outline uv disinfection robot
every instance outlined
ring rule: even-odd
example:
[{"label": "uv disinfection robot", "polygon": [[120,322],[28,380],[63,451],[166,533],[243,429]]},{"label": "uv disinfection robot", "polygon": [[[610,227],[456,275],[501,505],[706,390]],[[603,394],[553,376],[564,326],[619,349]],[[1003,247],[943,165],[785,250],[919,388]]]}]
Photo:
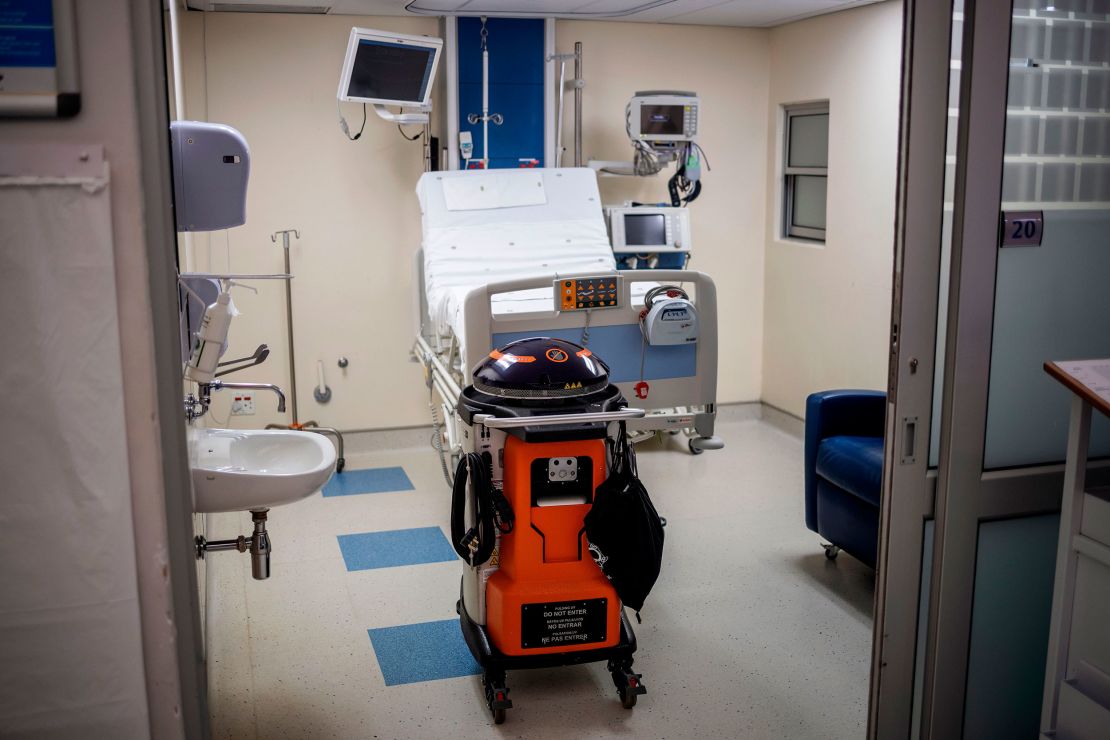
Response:
[{"label": "uv disinfection robot", "polygon": [[607,473],[607,438],[618,430],[612,422],[644,416],[643,410],[628,408],[618,388],[609,382],[609,368],[587,348],[555,338],[522,339],[490,353],[473,371],[473,383],[462,391],[458,411],[463,421],[466,453],[458,465],[452,499],[452,539],[465,564],[458,607],[463,636],[483,671],[485,697],[495,723],[502,723],[511,704],[505,671],[606,661],[623,706],[631,708],[646,690],[632,666],[637,641],[616,592],[591,554],[583,522]]}]

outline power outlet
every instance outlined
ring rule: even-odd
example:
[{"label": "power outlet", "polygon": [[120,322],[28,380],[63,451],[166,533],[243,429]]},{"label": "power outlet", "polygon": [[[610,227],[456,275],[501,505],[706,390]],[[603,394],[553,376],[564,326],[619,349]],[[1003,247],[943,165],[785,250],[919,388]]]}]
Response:
[{"label": "power outlet", "polygon": [[252,394],[241,394],[234,397],[231,406],[231,414],[236,416],[251,415],[255,415],[255,407]]}]

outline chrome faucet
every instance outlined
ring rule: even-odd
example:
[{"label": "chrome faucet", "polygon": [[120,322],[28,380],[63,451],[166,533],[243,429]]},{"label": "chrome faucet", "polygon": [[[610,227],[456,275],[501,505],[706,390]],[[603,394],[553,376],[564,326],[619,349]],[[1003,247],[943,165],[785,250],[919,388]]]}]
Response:
[{"label": "chrome faucet", "polygon": [[277,412],[284,413],[286,409],[286,398],[284,393],[281,388],[274,384],[247,382],[227,382],[219,380],[215,380],[207,384],[201,384],[201,396],[206,399],[210,397],[211,392],[218,391],[222,389],[265,390],[274,392],[278,397],[278,403]]},{"label": "chrome faucet", "polygon": [[286,409],[286,397],[281,388],[273,384],[245,382],[226,382],[219,380],[215,380],[210,383],[204,383],[198,384],[198,394],[189,393],[184,400],[184,407],[186,418],[190,423],[206,414],[209,408],[211,399],[211,393],[223,389],[262,390],[273,391],[278,397],[278,413],[284,413]]},{"label": "chrome faucet", "polygon": [[217,367],[228,368],[214,374],[217,379],[207,383],[198,383],[198,394],[188,394],[183,401],[186,418],[190,422],[203,416],[209,409],[212,392],[225,388],[251,390],[270,390],[278,396],[278,413],[286,412],[286,398],[284,392],[278,386],[273,384],[242,382],[237,383],[221,381],[218,377],[260,364],[267,359],[269,352],[268,346],[264,344],[258,346],[252,355],[234,360],[219,363]]}]

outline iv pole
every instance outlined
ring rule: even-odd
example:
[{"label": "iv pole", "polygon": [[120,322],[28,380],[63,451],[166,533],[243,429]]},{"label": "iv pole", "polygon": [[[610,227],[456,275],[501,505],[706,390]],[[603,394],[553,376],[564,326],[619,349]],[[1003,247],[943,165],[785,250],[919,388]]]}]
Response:
[{"label": "iv pole", "polygon": [[468,114],[467,121],[472,125],[482,121],[483,129],[483,148],[482,169],[489,169],[489,148],[488,125],[490,121],[499,126],[503,124],[503,116],[499,113],[489,114],[489,56],[487,42],[488,38],[487,17],[481,17],[481,43],[483,76],[482,81],[482,114]]},{"label": "iv pole", "polygon": [[[343,435],[335,428],[320,426],[315,420],[299,423],[298,418],[292,306],[291,278],[285,282],[286,298],[286,314],[290,388],[289,395],[292,419],[292,423],[288,425],[268,424],[265,429],[282,429],[312,432],[335,437],[338,449],[337,454],[336,473],[341,473],[345,466]],[[290,233],[300,240],[299,230],[294,229],[279,230],[271,235],[271,241],[277,244],[277,236],[282,236],[285,274],[291,276],[290,255]]]}]

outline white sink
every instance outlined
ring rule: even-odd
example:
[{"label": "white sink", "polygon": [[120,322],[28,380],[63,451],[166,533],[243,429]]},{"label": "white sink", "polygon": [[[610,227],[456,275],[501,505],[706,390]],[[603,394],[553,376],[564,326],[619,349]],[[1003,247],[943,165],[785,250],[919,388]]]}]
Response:
[{"label": "white sink", "polygon": [[331,476],[336,464],[336,453],[331,441],[318,433],[281,430],[239,430],[195,428],[189,430],[189,449],[194,495],[194,510],[201,513],[240,511],[288,504],[311,495],[325,484]]}]

